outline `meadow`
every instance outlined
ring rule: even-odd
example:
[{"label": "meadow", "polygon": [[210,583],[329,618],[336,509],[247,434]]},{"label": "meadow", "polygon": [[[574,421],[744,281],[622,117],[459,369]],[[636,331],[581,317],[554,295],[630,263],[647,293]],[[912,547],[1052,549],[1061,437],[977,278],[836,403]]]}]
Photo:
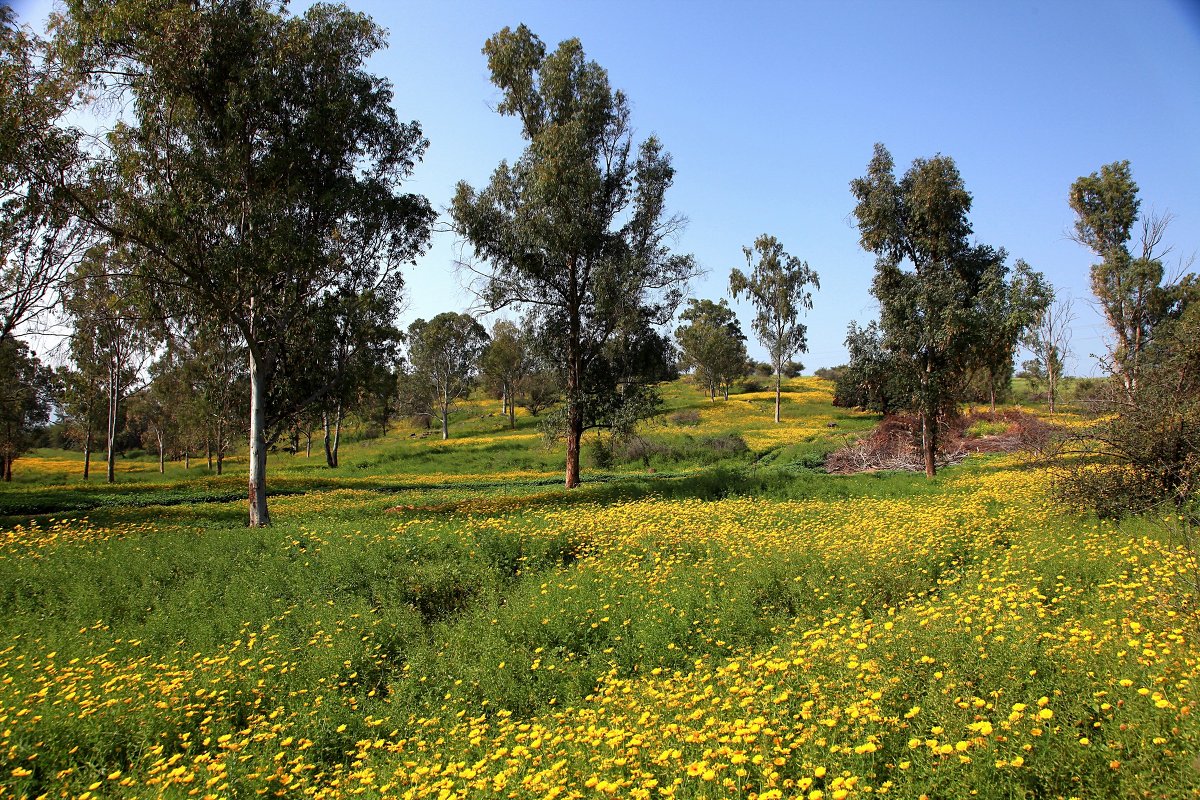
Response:
[{"label": "meadow", "polygon": [[787,384],[782,425],[773,424],[771,393],[743,393],[713,404],[683,381],[666,386],[664,413],[644,426],[641,449],[628,452],[591,442],[582,488],[561,489],[561,452],[545,446],[532,417],[510,430],[492,401],[471,401],[458,413],[447,443],[410,428],[345,446],[341,468],[329,471],[318,456],[271,455],[272,528],[244,527],[244,462],[233,459],[225,476],[139,459],[121,460],[117,484],[82,483],[76,454],[43,450],[16,462],[13,483],[0,490],[0,797],[732,798],[833,800],[877,794],[908,798],[1200,797],[1196,560],[1175,537],[1173,519],[1103,522],[1055,502],[1046,466],[1019,454],[974,456],[931,481],[902,472],[833,476],[820,470],[822,456],[875,425],[876,417],[832,407],[829,383],[801,377]]}]

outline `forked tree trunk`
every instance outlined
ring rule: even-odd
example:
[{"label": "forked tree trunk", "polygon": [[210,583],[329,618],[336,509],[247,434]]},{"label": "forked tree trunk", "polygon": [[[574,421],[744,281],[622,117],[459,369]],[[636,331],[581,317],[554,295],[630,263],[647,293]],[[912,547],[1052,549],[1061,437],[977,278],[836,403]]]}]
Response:
[{"label": "forked tree trunk", "polygon": [[267,504],[266,469],[267,452],[266,433],[266,376],[262,374],[262,366],[251,351],[250,360],[251,404],[250,413],[248,498],[249,522],[250,527],[260,527],[270,525],[270,517]]}]

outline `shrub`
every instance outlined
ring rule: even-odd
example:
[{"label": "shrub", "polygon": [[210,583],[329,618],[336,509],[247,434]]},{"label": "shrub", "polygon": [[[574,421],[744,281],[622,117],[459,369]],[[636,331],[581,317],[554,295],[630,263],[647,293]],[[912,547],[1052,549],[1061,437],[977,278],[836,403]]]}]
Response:
[{"label": "shrub", "polygon": [[671,423],[682,426],[694,426],[700,424],[700,415],[698,411],[694,409],[684,409],[670,415],[668,419]]}]

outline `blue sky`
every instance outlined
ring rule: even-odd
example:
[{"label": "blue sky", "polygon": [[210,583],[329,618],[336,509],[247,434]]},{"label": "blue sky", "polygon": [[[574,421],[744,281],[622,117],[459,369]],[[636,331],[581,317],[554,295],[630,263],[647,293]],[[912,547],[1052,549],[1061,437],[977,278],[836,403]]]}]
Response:
[{"label": "blue sky", "polygon": [[[480,49],[485,39],[504,26],[524,22],[550,46],[574,36],[632,100],[634,124],[640,136],[656,133],[674,157],[677,174],[669,205],[691,221],[677,248],[694,254],[707,273],[692,286],[696,297],[723,297],[730,268],[744,265],[741,248],[766,231],[820,273],[822,286],[808,319],[810,352],[802,358],[810,369],[843,362],[846,324],[876,314],[869,290],[874,258],[859,249],[848,182],[863,173],[875,141],[886,143],[902,172],[915,156],[953,156],[975,201],[971,218],[979,241],[1006,249],[1044,272],[1061,293],[1076,297],[1075,372],[1088,375],[1096,369],[1089,354],[1103,352],[1104,323],[1091,305],[1087,277],[1092,255],[1065,237],[1074,220],[1065,196],[1072,181],[1114,160],[1130,159],[1145,208],[1176,215],[1166,240],[1175,246],[1168,266],[1200,249],[1200,5],[1194,0],[1146,0],[1142,2],[548,2],[350,2],[390,30],[390,48],[374,57],[373,68],[393,81],[400,117],[420,121],[432,145],[409,186],[444,209],[459,178],[481,187],[500,159],[516,157],[523,145],[517,123],[490,110],[497,101]],[[450,234],[438,234],[428,255],[407,271],[410,302],[405,320],[472,305],[452,267],[456,244]],[[49,3],[17,2],[25,20],[45,19]],[[737,305],[747,332],[753,310]]]}]

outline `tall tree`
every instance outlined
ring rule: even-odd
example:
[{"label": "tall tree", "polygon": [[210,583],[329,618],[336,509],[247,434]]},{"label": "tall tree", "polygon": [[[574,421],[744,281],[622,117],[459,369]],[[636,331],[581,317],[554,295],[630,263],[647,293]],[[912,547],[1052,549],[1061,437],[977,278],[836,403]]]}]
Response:
[{"label": "tall tree", "polygon": [[[476,267],[482,282],[476,288],[491,311],[515,304],[541,308],[539,334],[554,340],[553,352],[565,386],[566,404],[562,432],[566,440],[566,487],[579,486],[580,440],[588,421],[611,420],[621,398],[645,397],[639,375],[598,368],[618,342],[648,341],[652,326],[666,324],[681,301],[687,280],[696,270],[692,257],[670,253],[667,241],[682,228],[683,219],[665,213],[665,196],[675,176],[670,157],[656,138],[648,138],[634,151],[626,95],[610,87],[608,74],[597,62],[587,60],[578,39],[565,40],[550,54],[541,40],[524,26],[498,32],[483,46],[493,81],[503,94],[497,112],[518,118],[527,147],[515,163],[501,162],[487,187],[480,192],[461,181],[450,209],[455,228],[486,266]],[[624,380],[639,391],[619,391],[617,380]]]},{"label": "tall tree", "polygon": [[756,239],[752,248],[744,247],[743,251],[751,274],[747,276],[736,268],[731,271],[729,289],[735,299],[744,294],[748,296],[757,311],[752,327],[761,344],[768,350],[775,378],[775,423],[781,421],[781,381],[785,363],[796,355],[807,351],[807,328],[800,320],[800,315],[813,307],[811,288],[819,289],[818,275],[803,261],[785,252],[781,243],[773,236],[764,233]]},{"label": "tall tree", "polygon": [[147,328],[129,278],[129,261],[136,257],[130,248],[104,241],[90,249],[85,259],[75,269],[63,298],[63,306],[73,326],[70,352],[77,370],[91,379],[96,377],[104,388],[107,403],[106,440],[106,479],[109,484],[115,482],[116,439],[119,429],[123,401],[140,379],[140,372],[153,346],[153,338]]},{"label": "tall tree", "polygon": [[56,302],[56,290],[87,247],[86,232],[60,202],[59,178],[73,169],[78,155],[78,132],[60,123],[70,109],[75,86],[64,71],[56,69],[50,60],[44,42],[19,23],[10,5],[0,5],[0,97],[5,98],[0,104],[0,341],[7,339]]},{"label": "tall tree", "polygon": [[449,415],[454,409],[455,402],[468,394],[478,373],[480,359],[488,343],[488,335],[481,325],[470,315],[444,311],[428,321],[419,318],[408,327],[408,361],[411,366],[411,384],[425,388],[412,398],[419,401],[416,411],[440,420],[442,440],[449,439]]},{"label": "tall tree", "polygon": [[296,390],[316,367],[311,356],[313,317],[323,295],[335,289],[351,268],[389,274],[424,250],[434,214],[425,198],[398,191],[427,146],[417,123],[401,124],[393,108],[391,83],[366,71],[367,59],[385,45],[385,33],[367,17],[338,6],[315,4],[296,17],[272,0],[217,0],[199,5],[181,0],[146,5],[132,0],[68,0],[58,31],[61,52],[101,90],[134,98],[129,122],[115,126],[102,191],[73,190],[79,211],[93,224],[145,250],[137,275],[173,308],[235,328],[247,347],[250,383],[249,523],[268,525],[266,463],[268,446],[315,394]]},{"label": "tall tree", "polygon": [[1142,356],[1158,323],[1168,316],[1175,301],[1175,287],[1163,286],[1164,270],[1162,260],[1168,251],[1161,247],[1171,215],[1141,217],[1141,235],[1136,251],[1129,248],[1134,226],[1139,220],[1140,203],[1128,160],[1102,166],[1100,171],[1077,179],[1070,188],[1069,201],[1077,216],[1074,239],[1091,250],[1102,260],[1091,267],[1091,286],[1115,338],[1110,347],[1110,366],[1120,379],[1129,398],[1135,392],[1141,368]]},{"label": "tall tree", "polygon": [[682,324],[676,329],[675,337],[681,351],[681,367],[693,369],[697,382],[706,387],[709,395],[714,401],[718,392],[722,392],[727,401],[731,384],[745,373],[748,357],[745,346],[745,338],[736,315],[723,299],[718,302],[692,299],[680,316]]},{"label": "tall tree", "polygon": [[865,176],[851,181],[851,191],[858,202],[854,211],[864,249],[877,255],[872,292],[879,302],[885,345],[914,388],[913,406],[919,417],[926,476],[935,476],[939,415],[954,408],[967,369],[971,367],[975,344],[984,316],[982,305],[985,277],[1004,261],[1003,252],[967,241],[973,230],[967,218],[972,200],[951,157],[916,158],[908,171],[897,181],[892,156],[882,144],[877,144]]}]

